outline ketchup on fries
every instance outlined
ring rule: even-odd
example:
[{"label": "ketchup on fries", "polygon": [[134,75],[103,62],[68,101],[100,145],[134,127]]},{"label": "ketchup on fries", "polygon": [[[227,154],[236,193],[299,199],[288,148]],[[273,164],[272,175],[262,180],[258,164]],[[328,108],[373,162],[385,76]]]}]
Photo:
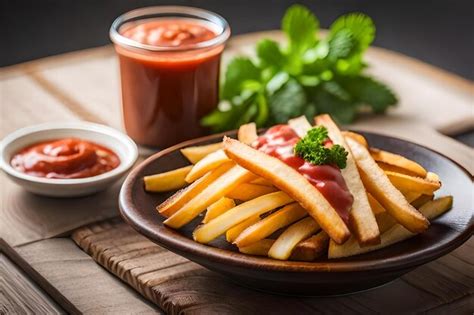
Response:
[{"label": "ketchup on fries", "polygon": [[[159,213],[167,219],[163,223],[172,228],[181,228],[202,215],[201,222],[193,233],[195,241],[206,244],[223,235],[244,254],[267,256],[275,259],[312,261],[321,256],[332,258],[347,257],[379,249],[421,233],[429,227],[429,221],[449,210],[452,205],[452,196],[434,198],[434,192],[442,186],[439,177],[414,161],[393,153],[371,148],[363,136],[355,133],[341,131],[328,115],[315,116],[316,127],[328,133],[326,139],[319,139],[320,149],[306,146],[306,156],[296,152],[295,146],[307,136],[314,133],[313,126],[303,117],[290,120],[288,125],[278,125],[268,129],[263,135],[258,136],[254,124],[243,125],[239,130],[237,140],[224,137],[223,143],[186,148],[181,151],[193,165],[163,173],[144,177],[145,189],[150,192],[157,192],[179,190],[165,202],[157,206]],[[337,157],[345,156],[343,163],[326,163],[318,157],[334,146],[345,153]]]}]

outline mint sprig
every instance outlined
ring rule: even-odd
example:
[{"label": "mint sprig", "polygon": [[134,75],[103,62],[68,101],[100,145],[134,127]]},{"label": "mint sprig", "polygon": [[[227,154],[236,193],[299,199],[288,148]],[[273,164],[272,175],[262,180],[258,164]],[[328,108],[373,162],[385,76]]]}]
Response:
[{"label": "mint sprig", "polygon": [[316,114],[329,113],[340,123],[351,123],[360,112],[370,110],[374,113],[383,113],[391,106],[397,104],[397,97],[386,85],[365,73],[367,65],[364,61],[363,55],[374,39],[376,30],[373,21],[366,15],[359,13],[351,13],[340,17],[331,25],[327,36],[323,39],[318,35],[319,22],[312,12],[300,5],[293,5],[287,11],[282,20],[282,28],[288,40],[288,44],[284,46],[270,39],[263,39],[256,45],[256,58],[237,57],[232,60],[227,67],[221,90],[221,99],[225,106],[221,106],[202,120],[202,124],[217,132],[236,128],[241,124],[255,121],[260,128],[278,123],[284,123],[290,118],[304,114],[309,118]]},{"label": "mint sprig", "polygon": [[346,167],[347,157],[348,153],[341,145],[333,145],[329,148],[325,146],[325,141],[328,140],[328,132],[326,128],[322,126],[318,126],[309,130],[305,136],[294,147],[295,154],[307,161],[315,165],[335,165],[339,168],[342,169]]}]

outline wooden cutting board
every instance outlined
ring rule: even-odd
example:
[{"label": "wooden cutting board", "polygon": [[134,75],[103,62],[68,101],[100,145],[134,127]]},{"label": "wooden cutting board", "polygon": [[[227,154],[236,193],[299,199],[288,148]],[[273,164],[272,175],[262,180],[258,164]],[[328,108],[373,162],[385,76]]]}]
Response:
[{"label": "wooden cutting board", "polygon": [[289,297],[273,295],[248,289],[200,266],[166,250],[150,241],[117,218],[81,228],[72,233],[72,239],[97,262],[135,289],[166,312],[172,314],[296,314],[329,312],[348,313],[383,313],[389,311],[395,313],[419,313],[423,312],[438,313],[453,313],[462,314],[474,310],[474,238],[455,251],[435,261],[423,266],[395,281],[384,286],[358,294],[338,297],[306,298]]}]

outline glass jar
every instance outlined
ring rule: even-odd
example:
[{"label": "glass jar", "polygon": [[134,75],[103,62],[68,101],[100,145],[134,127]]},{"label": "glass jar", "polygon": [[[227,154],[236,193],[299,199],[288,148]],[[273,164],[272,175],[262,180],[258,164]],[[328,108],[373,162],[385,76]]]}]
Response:
[{"label": "glass jar", "polygon": [[190,7],[172,6],[159,6],[134,10],[124,14],[116,19],[111,26],[110,33],[111,40],[114,42],[120,65],[123,120],[127,134],[139,144],[164,148],[185,140],[200,136],[206,131],[200,124],[200,119],[214,109],[218,105],[220,61],[224,46],[230,35],[229,25],[220,15],[204,10]]}]

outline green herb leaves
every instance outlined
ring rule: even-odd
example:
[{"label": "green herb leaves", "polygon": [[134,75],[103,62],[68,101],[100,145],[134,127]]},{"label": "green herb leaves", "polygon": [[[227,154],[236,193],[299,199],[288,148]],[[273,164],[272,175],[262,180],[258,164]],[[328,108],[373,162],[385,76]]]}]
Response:
[{"label": "green herb leaves", "polygon": [[287,11],[282,21],[282,28],[288,39],[287,47],[269,39],[263,39],[256,46],[256,59],[241,57],[234,58],[227,67],[221,91],[221,98],[224,104],[202,120],[202,124],[211,128],[215,131],[223,131],[237,128],[240,124],[255,121],[259,127],[285,122],[290,118],[300,115],[305,115],[309,118],[319,113],[329,113],[340,123],[348,123],[357,117],[357,113],[369,109],[375,113],[383,113],[389,107],[397,103],[397,98],[387,86],[362,72],[367,66],[363,60],[363,55],[374,39],[375,27],[371,19],[363,14],[353,13],[339,17],[331,26],[328,35],[322,39],[318,38],[319,22],[310,10],[300,5],[293,5]]},{"label": "green herb leaves", "polygon": [[292,5],[287,11],[282,21],[282,29],[288,37],[289,45],[289,52],[297,56],[311,47],[316,43],[316,33],[319,29],[319,23],[315,16],[306,8],[300,5]]},{"label": "green herb leaves", "polygon": [[296,145],[294,149],[296,155],[300,156],[306,161],[316,165],[336,165],[341,169],[345,168],[347,159],[348,152],[341,146],[336,144],[328,147],[325,146],[326,142],[328,139],[328,132],[326,128],[322,126],[318,126],[309,130],[305,137],[302,138]]}]

